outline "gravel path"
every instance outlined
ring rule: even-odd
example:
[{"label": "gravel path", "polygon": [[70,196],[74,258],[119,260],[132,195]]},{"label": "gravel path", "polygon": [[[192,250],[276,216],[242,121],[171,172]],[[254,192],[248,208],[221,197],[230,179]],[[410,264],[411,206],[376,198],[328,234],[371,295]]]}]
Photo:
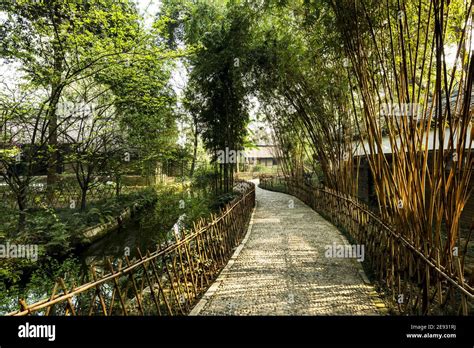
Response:
[{"label": "gravel path", "polygon": [[335,258],[325,257],[325,245],[348,245],[347,239],[335,227],[295,197],[257,188],[257,206],[250,227],[250,232],[229,263],[193,310],[190,315],[378,315],[380,303],[373,287],[368,283],[360,263],[352,258]]}]

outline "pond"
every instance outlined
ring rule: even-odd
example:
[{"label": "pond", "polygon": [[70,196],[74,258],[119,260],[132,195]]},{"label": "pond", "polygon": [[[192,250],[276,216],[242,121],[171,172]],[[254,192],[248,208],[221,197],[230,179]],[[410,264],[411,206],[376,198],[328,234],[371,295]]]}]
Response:
[{"label": "pond", "polygon": [[156,250],[157,245],[165,241],[170,235],[169,229],[158,224],[150,223],[146,223],[146,219],[151,216],[154,212],[153,208],[148,208],[126,222],[117,229],[109,233],[104,237],[78,252],[78,257],[84,265],[94,264],[108,257],[113,258],[120,258],[126,255],[130,258],[139,257],[137,248],[144,254],[149,250]]}]

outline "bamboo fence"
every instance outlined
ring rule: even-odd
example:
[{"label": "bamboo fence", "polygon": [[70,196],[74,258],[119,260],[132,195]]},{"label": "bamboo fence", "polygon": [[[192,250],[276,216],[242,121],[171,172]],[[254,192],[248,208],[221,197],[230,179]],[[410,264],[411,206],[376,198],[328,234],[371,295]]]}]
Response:
[{"label": "bamboo fence", "polygon": [[68,290],[63,279],[58,279],[49,297],[29,305],[23,299],[19,301],[20,309],[7,315],[13,316],[36,315],[49,315],[66,316],[83,315],[87,316],[98,315],[108,316],[113,315],[186,315],[224,267],[245,235],[255,203],[255,187],[253,183],[239,183],[242,194],[231,202],[217,215],[212,215],[209,221],[202,220],[195,224],[192,230],[175,234],[175,242],[160,247],[158,251],[142,253],[138,250],[139,259],[132,260],[127,257],[113,262],[107,259],[107,269],[98,270],[92,265],[89,272],[90,281]]},{"label": "bamboo fence", "polygon": [[426,255],[423,251],[423,246],[418,247],[388,223],[378,216],[365,205],[355,198],[324,187],[319,188],[311,186],[306,183],[289,178],[273,177],[262,177],[260,184],[261,188],[286,192],[298,198],[351,236],[355,242],[365,246],[366,257],[380,284],[388,291],[388,296],[393,302],[395,309],[404,314],[458,314],[467,315],[473,313],[474,297],[474,287],[466,282],[461,265],[461,254],[454,257],[457,265],[454,272],[442,265],[440,258],[441,250],[436,254]]}]

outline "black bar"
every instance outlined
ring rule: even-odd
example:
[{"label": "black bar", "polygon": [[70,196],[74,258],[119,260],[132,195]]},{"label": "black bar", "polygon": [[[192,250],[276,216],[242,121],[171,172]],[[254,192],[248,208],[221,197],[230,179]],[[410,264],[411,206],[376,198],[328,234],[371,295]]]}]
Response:
[{"label": "black bar", "polygon": [[[137,347],[149,344],[156,346],[175,346],[179,344],[191,347],[198,345],[216,345],[225,346],[230,344],[245,345],[251,344],[262,345],[282,345],[290,346],[308,344],[312,346],[327,345],[362,346],[372,345],[377,346],[448,346],[474,347],[474,317],[404,317],[400,316],[368,317],[355,317],[0,317],[0,348],[19,346],[23,347],[35,344],[56,346],[127,345]],[[46,338],[18,338],[19,326],[27,323],[36,325],[55,324],[55,339],[52,343]],[[457,338],[408,338],[406,334],[455,334]]]}]

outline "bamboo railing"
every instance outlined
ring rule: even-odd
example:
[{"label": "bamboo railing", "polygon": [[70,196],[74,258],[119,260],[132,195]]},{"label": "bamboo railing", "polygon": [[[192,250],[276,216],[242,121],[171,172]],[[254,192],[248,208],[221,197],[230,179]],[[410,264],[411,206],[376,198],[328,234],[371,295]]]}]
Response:
[{"label": "bamboo railing", "polygon": [[298,198],[340,228],[347,232],[355,242],[365,246],[366,258],[377,277],[379,282],[388,293],[396,309],[401,313],[418,314],[473,314],[474,302],[474,287],[466,282],[460,262],[462,255],[454,256],[457,265],[455,274],[441,265],[441,250],[426,256],[421,248],[415,247],[413,243],[399,233],[388,223],[384,221],[356,198],[336,192],[327,188],[319,188],[311,186],[306,183],[289,178],[262,177],[259,186],[265,189],[285,192]]},{"label": "bamboo railing", "polygon": [[175,235],[175,242],[161,246],[158,251],[142,253],[138,250],[139,259],[131,260],[127,257],[114,262],[107,260],[107,273],[104,269],[99,271],[94,267],[90,268],[89,275],[90,281],[68,290],[62,278],[58,280],[47,299],[28,305],[24,300],[20,300],[20,309],[7,315],[17,316],[32,315],[125,315],[186,315],[224,267],[245,235],[255,203],[255,187],[253,183],[239,183],[242,194],[231,202],[217,215],[212,215],[209,221],[200,220],[191,231],[182,231],[179,235]]}]

